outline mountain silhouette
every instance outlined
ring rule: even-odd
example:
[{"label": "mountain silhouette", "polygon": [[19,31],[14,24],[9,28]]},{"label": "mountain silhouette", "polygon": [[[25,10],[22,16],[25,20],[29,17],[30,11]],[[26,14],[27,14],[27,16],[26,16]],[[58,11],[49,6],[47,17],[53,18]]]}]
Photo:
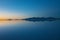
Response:
[{"label": "mountain silhouette", "polygon": [[53,21],[60,20],[60,18],[48,17],[32,17],[30,18],[26,18],[21,20],[30,21],[34,22],[45,21]]}]

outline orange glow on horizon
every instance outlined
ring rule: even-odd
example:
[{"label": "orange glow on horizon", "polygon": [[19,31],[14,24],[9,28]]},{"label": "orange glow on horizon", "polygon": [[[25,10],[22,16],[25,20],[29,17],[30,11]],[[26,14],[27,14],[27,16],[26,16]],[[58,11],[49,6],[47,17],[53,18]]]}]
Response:
[{"label": "orange glow on horizon", "polygon": [[22,19],[24,17],[7,17],[3,16],[5,17],[0,17],[0,19]]},{"label": "orange glow on horizon", "polygon": [[4,11],[0,12],[0,19],[22,19],[28,17],[30,17],[25,15],[26,14],[18,14],[15,12],[7,12]]},{"label": "orange glow on horizon", "polygon": [[27,18],[24,16],[19,16],[21,17],[17,16],[0,16],[0,19],[20,19]]}]

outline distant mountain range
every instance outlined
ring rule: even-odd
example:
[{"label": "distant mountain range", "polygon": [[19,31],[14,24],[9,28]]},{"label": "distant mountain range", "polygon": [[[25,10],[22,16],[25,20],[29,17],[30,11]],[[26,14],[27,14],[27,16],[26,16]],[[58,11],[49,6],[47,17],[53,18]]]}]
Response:
[{"label": "distant mountain range", "polygon": [[29,18],[22,19],[22,20],[31,21],[35,22],[38,21],[51,21],[60,20],[60,18],[48,17],[33,17]]}]

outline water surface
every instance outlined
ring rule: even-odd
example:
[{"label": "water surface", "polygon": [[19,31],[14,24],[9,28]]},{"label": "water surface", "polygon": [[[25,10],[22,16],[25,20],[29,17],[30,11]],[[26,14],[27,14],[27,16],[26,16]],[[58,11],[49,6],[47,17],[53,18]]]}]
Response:
[{"label": "water surface", "polygon": [[37,22],[23,21],[0,21],[0,40],[60,40],[60,21],[49,21],[51,22],[47,21],[43,21]]}]

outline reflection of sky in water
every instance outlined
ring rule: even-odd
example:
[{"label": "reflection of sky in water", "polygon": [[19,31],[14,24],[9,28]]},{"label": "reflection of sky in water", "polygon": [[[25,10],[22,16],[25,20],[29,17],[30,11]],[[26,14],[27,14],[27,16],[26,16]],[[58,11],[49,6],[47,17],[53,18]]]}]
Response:
[{"label": "reflection of sky in water", "polygon": [[[40,39],[45,40],[46,39],[47,40],[51,39],[52,40],[58,39],[56,40],[60,39],[59,36],[60,38],[60,21],[46,22],[48,21],[42,22],[35,22],[21,21],[9,21],[11,22],[7,21],[9,22],[4,22],[4,24],[6,25],[2,26],[0,24],[0,38],[3,39],[1,38],[5,39],[9,39],[14,40],[12,39],[16,40],[18,39],[22,40],[20,39],[25,40],[25,39],[28,40],[26,39],[30,40],[28,39],[34,40],[32,39],[37,40],[42,40]],[[7,24],[5,24],[5,23],[6,23]],[[9,24],[9,25],[8,26],[8,24]]]},{"label": "reflection of sky in water", "polygon": [[16,21],[16,20],[11,21],[7,20],[2,20],[4,21],[0,21],[0,26],[2,26],[13,25],[18,23],[22,23],[21,24],[25,21],[21,20]]}]

